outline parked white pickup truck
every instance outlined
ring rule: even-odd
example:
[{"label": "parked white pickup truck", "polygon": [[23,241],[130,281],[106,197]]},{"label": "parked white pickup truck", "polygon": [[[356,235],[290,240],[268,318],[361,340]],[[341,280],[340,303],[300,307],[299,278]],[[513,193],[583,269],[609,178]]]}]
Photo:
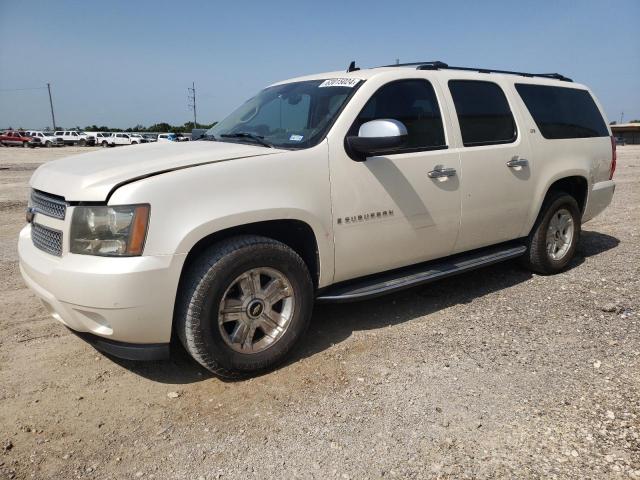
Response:
[{"label": "parked white pickup truck", "polygon": [[141,143],[139,138],[126,133],[112,133],[104,137],[100,138],[100,145],[104,147],[110,147],[122,145],[135,145]]},{"label": "parked white pickup truck", "polygon": [[31,178],[31,200],[18,245],[22,277],[54,317],[98,348],[126,358],[150,359],[166,356],[174,334],[194,359],[216,374],[229,377],[252,374],[276,366],[300,342],[310,322],[314,301],[343,302],[370,298],[517,257],[524,267],[545,275],[563,272],[575,255],[583,223],[601,213],[611,202],[615,187],[616,147],[602,109],[588,88],[558,74],[536,74],[452,67],[438,61],[318,74],[277,83],[259,92],[197,141],[91,153],[42,164]]},{"label": "parked white pickup truck", "polygon": [[93,138],[88,135],[84,132],[72,130],[73,131],[57,131],[53,134],[57,137],[62,138],[65,145],[76,145],[81,146],[94,145]]},{"label": "parked white pickup truck", "polygon": [[64,142],[62,138],[55,136],[54,132],[42,131],[30,131],[25,133],[32,138],[29,143],[28,142],[29,147],[53,147],[64,146]]}]

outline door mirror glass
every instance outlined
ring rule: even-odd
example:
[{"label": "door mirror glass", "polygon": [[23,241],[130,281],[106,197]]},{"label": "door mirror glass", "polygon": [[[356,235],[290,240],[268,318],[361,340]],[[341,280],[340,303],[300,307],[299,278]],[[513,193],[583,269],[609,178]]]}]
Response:
[{"label": "door mirror glass", "polygon": [[373,155],[377,152],[385,151],[402,146],[408,137],[407,129],[403,123],[397,120],[391,119],[378,119],[363,123],[360,127],[357,136],[349,136],[346,138],[347,148],[351,150],[360,161],[364,161],[367,156]]}]

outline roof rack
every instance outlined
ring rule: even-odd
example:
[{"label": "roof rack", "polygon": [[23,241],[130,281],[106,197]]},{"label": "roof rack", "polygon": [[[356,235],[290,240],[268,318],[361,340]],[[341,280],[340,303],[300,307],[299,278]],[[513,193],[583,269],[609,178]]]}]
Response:
[{"label": "roof rack", "polygon": [[487,69],[483,68],[450,66],[444,62],[438,61],[429,61],[425,62],[416,62],[397,64],[386,65],[382,67],[402,67],[415,66],[417,70],[437,70],[444,69],[466,71],[474,71],[482,73],[495,73],[517,75],[527,77],[541,77],[559,80],[563,81],[572,82],[573,80],[565,76],[558,73],[529,73],[503,70]]}]

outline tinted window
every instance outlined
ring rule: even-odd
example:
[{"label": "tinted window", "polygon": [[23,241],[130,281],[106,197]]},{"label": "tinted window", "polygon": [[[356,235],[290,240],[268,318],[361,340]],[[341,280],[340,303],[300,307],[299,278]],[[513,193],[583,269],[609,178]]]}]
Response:
[{"label": "tinted window", "polygon": [[506,98],[501,88],[496,83],[481,81],[453,80],[449,82],[449,87],[454,103],[460,126],[464,146],[474,146],[507,143],[514,141],[516,137],[516,129],[515,122]]},{"label": "tinted window", "polygon": [[542,135],[548,139],[560,139],[610,136],[607,127],[589,91],[569,88],[524,84],[516,84],[516,88],[537,125]]},{"label": "tinted window", "polygon": [[366,122],[377,119],[394,119],[400,121],[406,126],[408,133],[408,138],[404,148],[399,151],[440,148],[445,146],[444,130],[438,103],[433,87],[427,80],[405,80],[393,82],[382,87],[372,96],[359,115],[350,132],[351,135],[356,135],[361,125]]}]

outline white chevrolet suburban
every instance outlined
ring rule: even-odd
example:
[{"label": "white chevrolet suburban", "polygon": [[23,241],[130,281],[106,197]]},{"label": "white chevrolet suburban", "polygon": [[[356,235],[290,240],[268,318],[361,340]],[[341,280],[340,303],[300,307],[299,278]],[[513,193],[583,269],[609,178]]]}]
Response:
[{"label": "white chevrolet suburban", "polygon": [[243,376],[270,368],[284,359],[308,327],[314,301],[335,302],[365,299],[516,257],[533,271],[548,275],[562,271],[574,257],[582,224],[606,209],[614,194],[615,145],[602,110],[588,88],[558,74],[533,74],[448,66],[440,61],[369,68],[313,75],[277,83],[258,93],[195,142],[156,144],[90,153],[44,164],[34,173],[27,222],[19,237],[20,268],[26,283],[42,300],[51,315],[102,351],[128,359],[156,359],[167,355],[173,335],[201,365],[222,376]]}]

